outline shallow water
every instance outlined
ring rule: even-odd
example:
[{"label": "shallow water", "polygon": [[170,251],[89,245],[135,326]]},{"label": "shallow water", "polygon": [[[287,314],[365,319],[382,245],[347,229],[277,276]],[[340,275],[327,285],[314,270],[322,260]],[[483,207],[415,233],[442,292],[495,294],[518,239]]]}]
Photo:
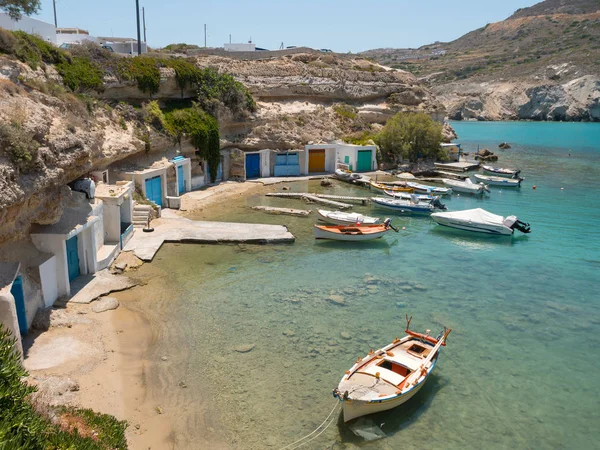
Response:
[{"label": "shallow water", "polygon": [[[370,416],[388,437],[369,443],[357,437],[339,420],[304,448],[343,448],[393,449],[402,447],[440,449],[486,448],[573,449],[596,448],[600,433],[599,381],[600,309],[598,302],[600,258],[599,203],[600,126],[596,124],[518,124],[454,123],[467,151],[482,145],[494,150],[501,141],[509,141],[514,148],[499,152],[501,166],[519,166],[525,179],[520,190],[492,188],[490,198],[478,199],[465,195],[445,200],[449,210],[482,207],[500,215],[515,214],[532,225],[532,234],[509,237],[481,236],[446,229],[423,217],[394,217],[394,224],[406,229],[373,243],[314,242],[311,229],[315,219],[268,215],[248,209],[255,204],[317,209],[297,201],[263,197],[262,192],[282,189],[281,185],[260,190],[248,199],[231,200],[221,211],[200,214],[195,218],[285,224],[298,239],[293,245],[263,246],[237,245],[165,245],[152,264],[143,266],[138,276],[151,278],[138,302],[157,329],[157,339],[150,350],[151,359],[167,353],[174,363],[155,365],[148,383],[164,393],[164,408],[177,418],[175,434],[178,448],[191,447],[198,432],[199,408],[209,412],[203,423],[235,449],[280,448],[311,432],[323,421],[335,403],[330,391],[357,357],[403,334],[406,314],[414,316],[412,327],[437,334],[445,325],[454,328],[435,371],[420,393],[400,408]],[[328,193],[369,196],[367,191],[338,182]],[[289,184],[295,191],[321,191],[317,182]],[[385,217],[389,212],[356,206],[355,210]],[[343,297],[343,306],[330,301],[331,294]],[[255,347],[245,354],[234,350],[240,345]]]}]

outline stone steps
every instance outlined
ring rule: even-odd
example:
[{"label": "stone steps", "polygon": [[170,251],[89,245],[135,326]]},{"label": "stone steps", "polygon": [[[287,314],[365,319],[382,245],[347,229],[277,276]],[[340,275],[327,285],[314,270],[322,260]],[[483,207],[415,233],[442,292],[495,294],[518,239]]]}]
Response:
[{"label": "stone steps", "polygon": [[145,228],[148,224],[148,218],[151,217],[152,211],[152,207],[148,205],[135,204],[133,210],[132,221],[134,228]]}]

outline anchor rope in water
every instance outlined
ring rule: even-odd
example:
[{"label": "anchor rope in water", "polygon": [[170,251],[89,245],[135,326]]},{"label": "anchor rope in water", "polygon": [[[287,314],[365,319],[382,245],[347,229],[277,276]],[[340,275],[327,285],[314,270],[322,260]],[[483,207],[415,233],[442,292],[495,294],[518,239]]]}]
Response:
[{"label": "anchor rope in water", "polygon": [[[507,426],[514,434],[516,436],[521,439],[527,450],[531,450],[531,448],[523,437],[507,419],[503,413],[494,403],[487,392],[483,388],[477,381],[476,377],[472,377],[474,383],[490,405],[492,410],[495,410],[496,416],[500,416]],[[450,361],[458,368],[463,371],[467,373],[461,365],[449,357],[445,356],[445,360],[446,359]]]},{"label": "anchor rope in water", "polygon": [[[282,448],[279,450],[294,450],[308,443],[315,439],[323,433],[334,421],[336,417],[335,415],[330,421],[331,417],[341,404],[342,403],[336,400],[336,404],[327,417],[318,427],[309,434]],[[300,443],[311,436],[315,433],[328,422],[329,422],[318,434],[307,441]]]}]

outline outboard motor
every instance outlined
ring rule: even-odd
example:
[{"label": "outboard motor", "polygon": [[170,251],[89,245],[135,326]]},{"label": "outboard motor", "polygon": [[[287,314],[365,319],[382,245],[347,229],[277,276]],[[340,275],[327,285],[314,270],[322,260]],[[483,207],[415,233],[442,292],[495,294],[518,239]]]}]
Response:
[{"label": "outboard motor", "polygon": [[521,232],[526,234],[531,232],[530,225],[531,224],[518,220],[519,219],[515,216],[509,216],[504,220],[504,225],[514,230],[517,229],[515,230],[521,231]]},{"label": "outboard motor", "polygon": [[392,223],[392,219],[390,218],[386,218],[384,222],[384,224],[386,228],[390,228],[396,232],[399,232],[399,229],[393,226]]},{"label": "outboard motor", "polygon": [[435,196],[431,202],[431,205],[435,208],[442,210],[446,210],[447,209],[445,204],[441,203],[440,198]]}]

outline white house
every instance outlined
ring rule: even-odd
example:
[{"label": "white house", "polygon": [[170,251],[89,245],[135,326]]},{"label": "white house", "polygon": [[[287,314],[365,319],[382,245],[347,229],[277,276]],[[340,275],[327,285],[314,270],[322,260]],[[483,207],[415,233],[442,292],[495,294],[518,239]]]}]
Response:
[{"label": "white house", "polygon": [[13,20],[7,13],[0,13],[0,27],[8,30],[15,31],[19,30],[31,34],[40,36],[44,40],[53,44],[56,44],[56,40],[57,36],[56,32],[56,28],[53,24],[34,19],[30,17],[24,16],[18,21]]},{"label": "white house", "polygon": [[224,51],[239,52],[251,52],[256,51],[256,45],[253,43],[228,43],[224,44]]},{"label": "white house", "polygon": [[88,31],[77,28],[56,28],[56,45],[60,47],[63,44],[73,43],[80,44],[87,41],[92,42],[99,43],[96,37],[90,36]]},{"label": "white house", "polygon": [[109,266],[119,252],[131,238],[134,232],[133,223],[133,202],[134,182],[119,181],[114,185],[102,183],[97,184],[95,195],[97,199],[102,200],[104,205],[103,210],[103,244],[98,251],[97,258],[99,270]]},{"label": "white house", "polygon": [[144,169],[129,171],[117,172],[113,173],[115,178],[124,181],[133,181],[136,190],[138,188],[145,198],[153,202],[158,206],[162,208],[168,206],[167,199],[167,170],[168,166],[153,167]]},{"label": "white house", "polygon": [[341,143],[328,144],[305,145],[306,155],[304,159],[303,175],[322,173],[333,173],[339,164],[345,164],[352,172],[365,172],[372,171],[377,169],[377,147],[373,145],[371,146],[363,146]]}]

